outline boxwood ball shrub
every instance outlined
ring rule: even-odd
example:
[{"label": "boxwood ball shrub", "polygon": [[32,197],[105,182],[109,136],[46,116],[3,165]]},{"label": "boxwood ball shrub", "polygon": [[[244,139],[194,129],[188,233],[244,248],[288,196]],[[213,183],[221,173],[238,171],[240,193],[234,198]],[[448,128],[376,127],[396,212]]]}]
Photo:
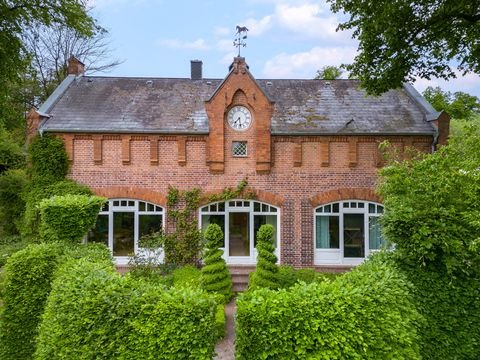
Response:
[{"label": "boxwood ball shrub", "polygon": [[232,281],[231,276],[225,261],[222,257],[224,251],[219,248],[224,235],[219,225],[215,224],[209,224],[204,234],[206,242],[206,249],[204,257],[204,265],[201,270],[201,284],[202,288],[211,293],[216,293],[222,295],[225,303],[228,303],[233,295],[232,288]]},{"label": "boxwood ball shrub", "polygon": [[249,290],[253,290],[259,288],[265,288],[276,289],[280,287],[278,276],[278,266],[276,265],[277,259],[276,255],[274,254],[275,248],[273,244],[274,231],[275,231],[273,226],[269,224],[265,224],[260,227],[257,233],[257,244],[256,248],[258,253],[256,269],[250,276],[248,287]]},{"label": "boxwood ball shrub", "polygon": [[80,259],[61,267],[53,284],[52,289],[39,330],[38,344],[35,358],[39,360],[76,359],[212,359],[214,352],[216,303],[209,295],[200,289],[174,288],[167,290],[145,281],[129,277],[123,277],[100,263]]},{"label": "boxwood ball shrub", "polygon": [[66,195],[64,196],[55,196],[51,198],[43,200],[40,204],[40,212],[41,216],[40,227],[40,234],[43,240],[48,242],[57,241],[64,241],[70,243],[79,243],[90,228],[91,229],[95,224],[96,219],[101,208],[106,199],[97,196],[75,195]]},{"label": "boxwood ball shrub", "polygon": [[3,305],[0,323],[0,359],[31,359],[35,350],[37,331],[40,321],[56,270],[60,264],[73,258],[85,258],[89,261],[104,261],[114,270],[109,249],[102,244],[93,244],[69,247],[57,244],[33,244],[13,254],[8,260],[3,270]]},{"label": "boxwood ball shrub", "polygon": [[391,359],[420,359],[418,342],[417,325],[421,318],[417,312],[409,292],[409,285],[402,273],[393,266],[378,260],[370,260],[351,272],[338,278],[334,281],[308,284],[298,284],[289,289],[272,290],[264,288],[245,293],[237,299],[236,332],[236,359]]}]

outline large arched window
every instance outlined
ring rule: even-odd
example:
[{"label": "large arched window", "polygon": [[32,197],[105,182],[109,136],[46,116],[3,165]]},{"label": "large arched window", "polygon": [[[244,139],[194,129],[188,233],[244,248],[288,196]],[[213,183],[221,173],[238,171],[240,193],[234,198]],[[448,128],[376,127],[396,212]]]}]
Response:
[{"label": "large arched window", "polygon": [[314,263],[318,265],[327,264],[358,264],[371,252],[380,249],[385,242],[382,235],[379,223],[379,218],[383,213],[384,209],[383,205],[377,203],[351,200],[327,204],[316,208],[314,215],[315,219],[314,223],[315,245]]},{"label": "large arched window", "polygon": [[98,216],[95,227],[89,232],[87,241],[105,243],[111,250],[118,263],[127,263],[129,256],[139,251],[138,241],[142,236],[152,232],[158,231],[164,227],[164,209],[157,205],[144,201],[129,199],[110,199],[104,206]]},{"label": "large arched window", "polygon": [[224,256],[227,262],[233,264],[253,264],[256,260],[256,252],[255,248],[257,232],[261,225],[266,224],[270,224],[275,228],[274,241],[276,247],[277,257],[279,257],[279,209],[271,205],[257,201],[247,200],[231,200],[226,202],[218,202],[207,205],[200,209],[200,225],[203,230],[211,223],[218,224],[224,233],[223,250],[224,248]]}]

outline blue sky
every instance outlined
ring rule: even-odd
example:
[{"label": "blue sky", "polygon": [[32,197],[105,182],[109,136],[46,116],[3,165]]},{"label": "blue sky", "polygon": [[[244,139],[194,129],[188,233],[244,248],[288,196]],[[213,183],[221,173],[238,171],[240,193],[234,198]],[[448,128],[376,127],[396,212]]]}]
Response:
[{"label": "blue sky", "polygon": [[[352,62],[358,45],[351,37],[351,33],[334,31],[340,20],[339,15],[332,14],[324,1],[302,0],[251,0],[225,1],[141,0],[89,0],[94,17],[109,31],[113,57],[124,62],[106,75],[117,76],[190,77],[190,59],[203,60],[203,74],[205,78],[224,78],[236,52],[233,43],[236,24],[249,27],[247,46],[241,50],[255,78],[314,78],[316,70],[326,66]],[[427,81],[420,79],[414,85],[420,92],[428,86],[438,86],[447,91],[464,91],[480,97],[480,76],[471,74],[446,83],[441,80]]]}]

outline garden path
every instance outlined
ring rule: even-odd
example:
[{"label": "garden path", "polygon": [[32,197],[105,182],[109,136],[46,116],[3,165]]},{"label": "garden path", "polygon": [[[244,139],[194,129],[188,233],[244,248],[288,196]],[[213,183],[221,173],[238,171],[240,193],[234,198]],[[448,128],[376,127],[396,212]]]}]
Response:
[{"label": "garden path", "polygon": [[235,299],[231,299],[233,300],[227,305],[225,309],[226,319],[226,334],[224,338],[217,344],[215,349],[217,356],[213,359],[218,360],[235,360],[235,350],[234,346],[235,336],[235,328],[234,330],[235,323],[234,314],[235,316],[236,308]]}]

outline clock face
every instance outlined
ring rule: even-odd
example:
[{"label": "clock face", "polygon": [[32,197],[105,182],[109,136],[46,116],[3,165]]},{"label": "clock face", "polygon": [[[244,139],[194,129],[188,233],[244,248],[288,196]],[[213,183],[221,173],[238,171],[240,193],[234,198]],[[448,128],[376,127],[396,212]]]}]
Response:
[{"label": "clock face", "polygon": [[250,126],[252,122],[252,117],[250,111],[246,107],[242,106],[233,106],[228,113],[228,120],[227,118],[229,124],[234,130],[243,131],[247,130]]}]

